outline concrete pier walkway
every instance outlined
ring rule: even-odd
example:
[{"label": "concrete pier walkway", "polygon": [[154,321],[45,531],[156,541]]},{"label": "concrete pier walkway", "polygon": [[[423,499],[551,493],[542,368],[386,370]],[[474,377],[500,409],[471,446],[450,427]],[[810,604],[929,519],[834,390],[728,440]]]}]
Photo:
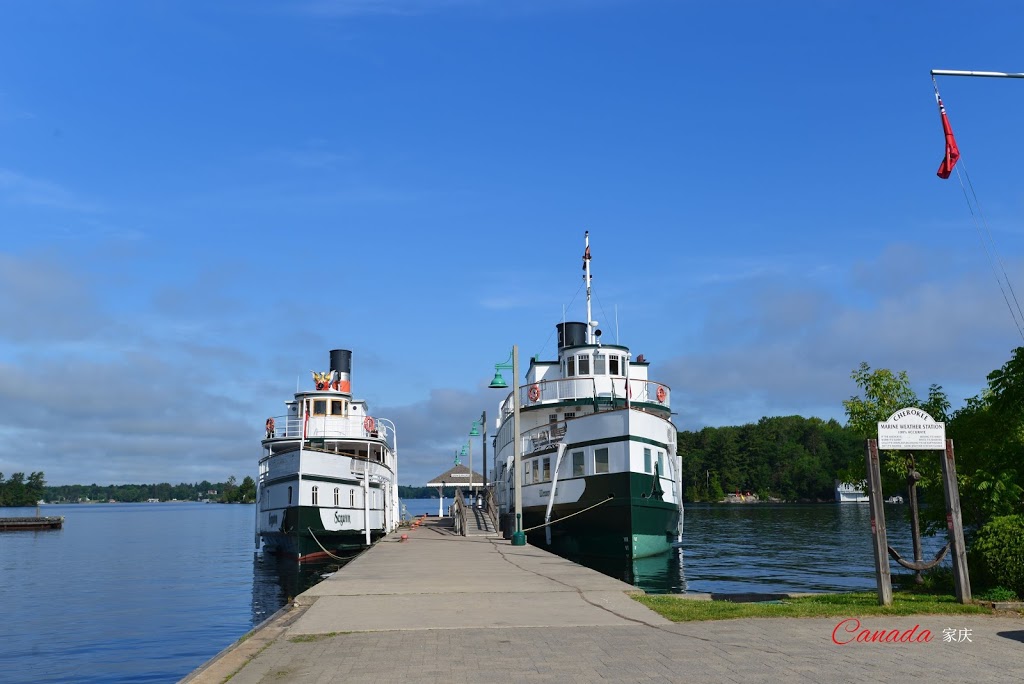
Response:
[{"label": "concrete pier walkway", "polygon": [[[249,636],[182,681],[198,684],[229,682],[233,684],[359,682],[739,682],[885,682],[920,676],[932,682],[1019,682],[1024,661],[1024,621],[1016,617],[921,616],[861,619],[864,629],[929,629],[935,637],[928,643],[834,644],[832,637],[839,619],[758,619],[673,624],[628,597],[636,588],[531,546],[514,547],[501,538],[455,536],[437,519],[423,526],[391,535],[298,598]],[[943,629],[969,630],[969,641],[943,641]]]}]

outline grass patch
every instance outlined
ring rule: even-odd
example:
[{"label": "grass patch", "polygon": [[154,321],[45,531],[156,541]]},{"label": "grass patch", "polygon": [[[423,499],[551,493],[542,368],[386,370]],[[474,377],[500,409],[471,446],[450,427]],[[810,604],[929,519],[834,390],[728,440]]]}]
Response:
[{"label": "grass patch", "polygon": [[751,618],[792,617],[843,617],[877,615],[960,614],[994,614],[992,608],[971,604],[964,605],[957,602],[954,596],[923,595],[904,592],[894,593],[893,606],[879,606],[876,592],[863,593],[833,594],[788,599],[766,603],[738,603],[727,601],[708,601],[692,600],[666,595],[640,595],[633,598],[673,622]]}]

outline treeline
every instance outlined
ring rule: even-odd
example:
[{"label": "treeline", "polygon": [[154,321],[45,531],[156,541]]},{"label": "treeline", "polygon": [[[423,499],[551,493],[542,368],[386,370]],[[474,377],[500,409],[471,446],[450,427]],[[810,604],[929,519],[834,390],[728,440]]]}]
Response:
[{"label": "treeline", "polygon": [[683,463],[684,499],[688,501],[720,501],[729,492],[756,493],[761,500],[776,499],[787,501],[835,501],[834,486],[840,472],[863,451],[863,439],[834,420],[789,416],[763,418],[754,424],[678,432],[678,451]]},{"label": "treeline", "polygon": [[35,506],[38,501],[44,498],[45,482],[43,472],[32,472],[26,480],[24,473],[20,472],[11,474],[10,479],[5,479],[3,473],[0,473],[0,507],[16,507]]},{"label": "treeline", "polygon": [[[433,499],[438,498],[438,487],[414,486],[407,486],[399,485],[399,499]],[[451,492],[453,488],[445,488],[447,492]]]},{"label": "treeline", "polygon": [[205,480],[198,483],[180,483],[174,486],[169,483],[109,485],[67,485],[43,487],[42,494],[24,505],[34,505],[39,498],[54,503],[105,502],[109,501],[124,502],[144,502],[154,499],[161,501],[196,501],[207,500],[225,503],[251,503],[255,502],[256,488],[254,480],[247,475],[239,485],[233,475],[225,482],[212,483]]}]

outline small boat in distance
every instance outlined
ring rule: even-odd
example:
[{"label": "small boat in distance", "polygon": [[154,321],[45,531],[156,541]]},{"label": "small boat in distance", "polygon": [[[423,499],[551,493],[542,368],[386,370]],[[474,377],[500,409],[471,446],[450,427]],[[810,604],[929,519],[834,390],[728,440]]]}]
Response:
[{"label": "small boat in distance", "polygon": [[296,558],[300,561],[323,561],[371,545],[376,539],[397,529],[399,523],[396,438],[395,427],[391,420],[370,415],[366,401],[354,399],[351,393],[351,350],[338,349],[330,351],[330,370],[313,373],[314,389],[296,392],[292,400],[286,401],[286,415],[267,418],[257,481],[256,547],[270,554]]},{"label": "small boat in distance", "polygon": [[846,483],[835,480],[835,497],[837,502],[842,503],[869,503],[869,498],[866,492],[866,482],[856,483]]},{"label": "small boat in distance", "polygon": [[[604,343],[591,314],[591,257],[587,232],[583,262],[586,291],[586,321],[557,323],[557,358],[543,361],[532,357],[523,386],[516,377],[521,430],[514,435],[513,393],[500,404],[493,476],[495,498],[506,532],[515,530],[514,477],[522,477],[522,528],[531,544],[570,558],[599,557],[629,560],[667,553],[681,540],[683,520],[681,460],[677,453],[676,428],[671,420],[670,387],[648,379],[649,363],[642,354],[634,357],[627,346]],[[514,440],[521,442],[522,475],[514,472]]]}]

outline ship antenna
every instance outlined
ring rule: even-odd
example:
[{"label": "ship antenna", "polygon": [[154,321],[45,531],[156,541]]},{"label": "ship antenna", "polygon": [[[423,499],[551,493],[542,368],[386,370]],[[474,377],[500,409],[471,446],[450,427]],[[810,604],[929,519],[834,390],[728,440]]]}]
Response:
[{"label": "ship antenna", "polygon": [[583,268],[585,272],[586,294],[586,336],[587,344],[593,344],[593,332],[591,302],[591,283],[590,262],[591,258],[589,246],[589,231],[585,231],[585,251],[583,257]]}]

